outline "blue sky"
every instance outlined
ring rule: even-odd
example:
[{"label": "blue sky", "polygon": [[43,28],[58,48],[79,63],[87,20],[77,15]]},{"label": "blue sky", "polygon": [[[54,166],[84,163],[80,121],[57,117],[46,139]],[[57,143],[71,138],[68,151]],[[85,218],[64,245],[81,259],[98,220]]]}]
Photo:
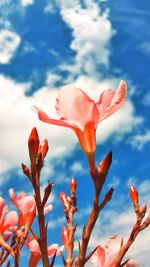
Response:
[{"label": "blue sky", "polygon": [[[69,190],[69,181],[72,177],[76,177],[78,184],[78,213],[77,217],[78,223],[77,239],[80,238],[81,228],[87,219],[88,210],[90,209],[93,191],[87,168],[87,161],[79,146],[75,136],[70,130],[44,124],[38,121],[37,116],[30,110],[33,105],[39,106],[52,116],[55,116],[55,99],[60,88],[65,85],[71,83],[85,90],[91,97],[96,99],[103,90],[110,88],[116,89],[119,81],[125,79],[128,86],[128,94],[126,103],[123,108],[106,121],[102,122],[97,131],[97,148],[96,159],[98,163],[108,151],[113,150],[113,163],[103,193],[113,184],[115,188],[113,199],[102,213],[94,231],[90,246],[105,244],[110,235],[117,234],[123,235],[126,240],[135,219],[129,197],[129,186],[132,182],[139,191],[141,203],[147,202],[150,208],[150,179],[149,175],[150,165],[149,158],[150,142],[150,122],[149,118],[150,98],[150,78],[149,74],[150,64],[150,1],[122,1],[66,0],[0,0],[0,101],[1,117],[0,126],[1,134],[0,145],[1,149],[0,166],[0,188],[1,196],[9,202],[8,189],[12,186],[16,192],[23,190],[28,193],[33,192],[26,178],[22,175],[20,166],[22,162],[28,163],[27,140],[31,130],[36,125],[41,139],[48,138],[50,148],[41,179],[42,189],[49,179],[55,182],[55,186],[51,198],[54,208],[47,218],[49,222],[49,243],[56,242],[61,243],[60,235],[62,226],[65,222],[63,210],[59,201],[59,191]],[[141,266],[148,267],[150,259],[149,252],[150,233],[148,229],[139,236],[128,255],[139,260]],[[23,256],[22,265],[27,266],[26,257]]]}]

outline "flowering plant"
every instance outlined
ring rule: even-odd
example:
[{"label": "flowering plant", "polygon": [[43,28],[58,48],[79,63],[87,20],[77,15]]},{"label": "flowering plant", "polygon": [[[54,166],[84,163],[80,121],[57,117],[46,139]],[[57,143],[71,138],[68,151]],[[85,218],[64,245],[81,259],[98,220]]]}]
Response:
[{"label": "flowering plant", "polygon": [[[0,259],[0,267],[6,262],[6,266],[9,267],[12,261],[15,267],[20,266],[20,259],[23,246],[26,246],[30,252],[30,257],[28,263],[28,267],[36,267],[40,260],[41,260],[44,267],[51,267],[55,266],[55,260],[57,256],[62,257],[62,265],[66,267],[81,267],[86,266],[87,262],[90,262],[91,266],[106,267],[138,267],[139,263],[135,260],[131,259],[124,260],[124,256],[140,232],[150,225],[150,214],[146,215],[147,208],[146,204],[140,207],[138,193],[136,189],[132,184],[130,187],[130,195],[136,217],[136,221],[126,242],[122,237],[117,235],[110,237],[107,244],[104,249],[100,244],[95,244],[95,248],[89,252],[88,248],[93,229],[100,214],[112,197],[114,188],[110,188],[105,194],[101,201],[100,199],[103,187],[105,183],[108,172],[112,162],[112,152],[108,153],[103,160],[101,160],[97,167],[95,161],[96,143],[96,132],[98,124],[103,120],[115,113],[125,102],[127,87],[125,81],[120,81],[119,85],[116,92],[110,89],[103,92],[97,101],[92,100],[87,94],[80,89],[69,86],[65,86],[60,92],[56,101],[56,111],[60,118],[56,119],[50,118],[47,114],[37,107],[33,107],[37,113],[40,120],[46,123],[62,126],[72,129],[79,141],[79,143],[88,160],[90,175],[93,183],[94,191],[93,205],[88,217],[88,221],[84,225],[81,238],[78,242],[78,249],[75,240],[76,230],[78,226],[74,224],[74,217],[77,211],[77,199],[76,195],[77,185],[76,179],[72,178],[70,182],[70,196],[64,192],[60,192],[60,200],[64,208],[64,212],[66,219],[66,226],[62,226],[62,239],[63,245],[54,244],[48,245],[47,240],[48,232],[45,214],[51,210],[52,206],[47,203],[54,185],[54,182],[48,182],[42,197],[40,183],[40,176],[49,147],[47,139],[42,142],[40,142],[37,130],[34,126],[28,140],[28,146],[30,162],[29,168],[24,163],[22,166],[23,173],[26,175],[34,190],[34,196],[30,196],[23,192],[19,193],[16,197],[12,187],[9,191],[11,201],[17,207],[18,211],[10,211],[6,205],[4,199],[0,198],[0,244],[1,248]],[[33,228],[33,223],[37,215],[38,220],[39,234],[37,235]]]}]

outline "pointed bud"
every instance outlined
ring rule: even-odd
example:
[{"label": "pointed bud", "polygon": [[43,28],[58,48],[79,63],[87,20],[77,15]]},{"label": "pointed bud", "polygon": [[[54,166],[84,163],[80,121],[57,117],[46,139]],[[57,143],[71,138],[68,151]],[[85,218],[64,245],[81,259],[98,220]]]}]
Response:
[{"label": "pointed bud", "polygon": [[38,133],[36,127],[34,127],[31,132],[28,142],[29,155],[31,163],[31,165],[35,165],[36,164],[37,154],[38,156],[39,144],[39,140]]},{"label": "pointed bud", "polygon": [[61,192],[60,195],[60,199],[62,203],[64,206],[65,207],[68,209],[69,209],[70,201],[71,201],[70,197],[69,197],[63,192]]},{"label": "pointed bud", "polygon": [[62,240],[64,245],[67,251],[68,248],[69,238],[69,229],[67,227],[63,226],[62,229]]},{"label": "pointed bud", "polygon": [[42,204],[44,207],[50,195],[52,187],[54,184],[55,183],[49,182],[47,186],[44,190],[44,195],[42,203]]},{"label": "pointed bud", "polygon": [[46,138],[39,146],[39,153],[43,154],[42,155],[42,159],[44,159],[47,153],[49,148],[48,144],[48,140]]},{"label": "pointed bud", "polygon": [[142,217],[142,219],[145,215],[147,210],[147,204],[144,204],[141,208],[140,206],[140,210],[139,210]]},{"label": "pointed bud", "polygon": [[103,160],[102,159],[98,167],[98,171],[101,172],[107,173],[108,172],[112,162],[112,151],[110,151]]},{"label": "pointed bud", "polygon": [[111,187],[108,192],[107,192],[105,196],[107,200],[107,202],[111,200],[114,190],[114,189],[115,188]]},{"label": "pointed bud", "polygon": [[22,166],[23,173],[28,177],[29,177],[30,180],[30,171],[26,166],[26,165],[22,163],[21,167]]},{"label": "pointed bud", "polygon": [[138,193],[136,189],[132,184],[130,187],[130,196],[134,206],[138,206],[139,202],[138,197]]},{"label": "pointed bud", "polygon": [[70,184],[70,190],[71,192],[75,192],[76,190],[77,184],[75,178],[72,178]]}]

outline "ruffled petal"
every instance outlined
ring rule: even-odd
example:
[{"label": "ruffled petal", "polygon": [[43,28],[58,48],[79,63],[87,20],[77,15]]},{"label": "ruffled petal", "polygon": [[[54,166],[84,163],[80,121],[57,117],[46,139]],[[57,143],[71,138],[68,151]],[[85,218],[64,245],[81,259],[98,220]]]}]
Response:
[{"label": "ruffled petal", "polygon": [[20,199],[19,208],[19,209],[23,215],[30,213],[30,212],[33,208],[35,204],[35,201],[33,196],[28,196],[24,197],[21,201]]},{"label": "ruffled petal", "polygon": [[112,89],[103,92],[100,97],[99,101],[97,102],[97,106],[100,114],[100,118],[99,121],[101,121],[105,119],[117,111],[124,103],[126,99],[126,95],[127,87],[125,81],[121,80],[123,81],[120,81],[119,85],[115,93]]},{"label": "ruffled petal", "polygon": [[13,188],[11,188],[10,190],[9,188],[9,193],[11,201],[13,202],[16,207],[19,207],[19,204],[16,196],[15,196]]},{"label": "ruffled petal", "polygon": [[5,220],[5,222],[3,226],[3,232],[4,232],[10,228],[12,226],[18,223],[18,215],[16,211],[11,211],[6,215]]},{"label": "ruffled petal", "polygon": [[105,117],[106,111],[110,106],[115,93],[112,89],[107,89],[109,90],[106,90],[101,94],[99,99],[97,103],[97,106],[99,111],[100,117],[100,121]]},{"label": "ruffled petal", "polygon": [[91,259],[92,262],[95,266],[100,267],[104,267],[105,261],[105,253],[104,249],[100,246],[98,246],[97,250],[96,250]]},{"label": "ruffled petal", "polygon": [[66,121],[59,119],[60,120],[56,119],[53,119],[48,116],[45,112],[38,108],[39,107],[34,106],[32,109],[38,114],[38,118],[42,121],[46,123],[55,125],[62,126],[66,127],[73,128],[73,124],[72,126],[71,124],[66,122]]},{"label": "ruffled petal", "polygon": [[113,264],[119,252],[122,241],[122,237],[117,235],[112,237],[108,240],[107,246],[106,244],[105,249],[105,258],[106,256],[105,262],[105,266],[107,267],[111,267]]},{"label": "ruffled petal", "polygon": [[77,126],[80,128],[84,128],[85,125],[90,122],[97,125],[99,118],[99,113],[96,105],[94,101],[83,91],[70,85],[63,87],[60,91],[56,100],[57,100],[56,109],[57,113],[62,119],[67,121],[72,124]]},{"label": "ruffled petal", "polygon": [[53,244],[47,247],[49,248],[47,248],[48,254],[49,257],[55,256],[54,255],[57,251],[59,248],[58,244]]},{"label": "ruffled petal", "polygon": [[2,217],[3,213],[3,208],[5,203],[4,199],[0,197],[0,219]]}]

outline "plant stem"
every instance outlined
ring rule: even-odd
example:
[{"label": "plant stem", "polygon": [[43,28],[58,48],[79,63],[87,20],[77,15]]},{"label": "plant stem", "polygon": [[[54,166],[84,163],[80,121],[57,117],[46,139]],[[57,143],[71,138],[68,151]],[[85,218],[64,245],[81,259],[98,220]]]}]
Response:
[{"label": "plant stem", "polygon": [[[43,265],[43,267],[49,267],[49,262],[47,248],[47,230],[45,224],[44,207],[42,204],[41,198],[40,187],[39,183],[37,183],[34,187],[35,194],[35,198],[38,212],[38,218],[39,230],[40,234],[39,241],[38,241],[41,252],[42,261]],[[35,177],[38,178],[35,180],[39,180],[39,177]]]},{"label": "plant stem", "polygon": [[86,261],[86,253],[89,242],[91,235],[92,232],[95,224],[99,215],[100,210],[99,207],[99,200],[100,192],[96,192],[95,195],[93,203],[93,207],[91,212],[89,216],[87,228],[86,226],[83,230],[83,231],[81,247],[79,254],[79,259],[78,257],[77,265],[75,266],[82,267],[85,265]]}]

